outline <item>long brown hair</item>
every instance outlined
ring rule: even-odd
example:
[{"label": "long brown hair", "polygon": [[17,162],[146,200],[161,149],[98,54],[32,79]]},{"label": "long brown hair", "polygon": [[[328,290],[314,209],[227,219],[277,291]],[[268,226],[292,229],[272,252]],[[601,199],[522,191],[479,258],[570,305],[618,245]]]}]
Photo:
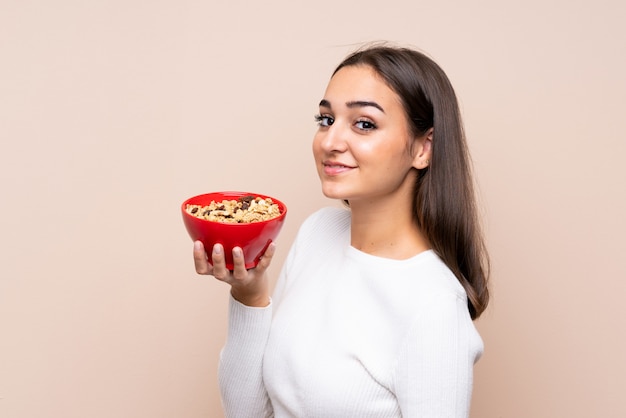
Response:
[{"label": "long brown hair", "polygon": [[377,44],[360,49],[350,55],[335,69],[334,74],[342,67],[364,65],[371,67],[401,99],[414,137],[423,135],[433,127],[432,154],[429,167],[419,170],[414,192],[414,214],[415,220],[429,240],[434,250],[455,275],[467,293],[469,311],[472,319],[477,319],[486,308],[489,300],[488,280],[489,274],[489,260],[478,216],[472,177],[472,168],[456,94],[446,74],[434,61],[421,52],[408,48]]}]

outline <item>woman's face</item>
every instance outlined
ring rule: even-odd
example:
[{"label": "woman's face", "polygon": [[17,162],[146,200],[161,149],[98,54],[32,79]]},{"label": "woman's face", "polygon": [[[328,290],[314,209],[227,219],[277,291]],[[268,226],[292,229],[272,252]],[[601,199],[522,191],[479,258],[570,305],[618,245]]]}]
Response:
[{"label": "woman's face", "polygon": [[368,66],[348,66],[341,69],[332,77],[319,107],[320,112],[318,116],[319,128],[313,140],[313,152],[324,195],[330,198],[348,200],[351,204],[363,199],[369,202],[382,198],[391,200],[402,191],[411,190],[416,173],[414,168],[426,167],[430,149],[430,138],[413,138],[410,132],[405,112],[398,95]]}]

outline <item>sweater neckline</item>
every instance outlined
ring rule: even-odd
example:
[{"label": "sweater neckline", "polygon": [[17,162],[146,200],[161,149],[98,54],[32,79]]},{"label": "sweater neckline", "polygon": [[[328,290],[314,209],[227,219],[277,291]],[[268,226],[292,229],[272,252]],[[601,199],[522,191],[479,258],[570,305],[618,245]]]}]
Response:
[{"label": "sweater neckline", "polygon": [[436,256],[433,249],[429,249],[421,252],[415,255],[405,259],[393,259],[369,254],[357,249],[351,245],[348,245],[346,251],[346,255],[350,258],[358,262],[365,263],[370,263],[385,264],[399,266],[413,263]]}]

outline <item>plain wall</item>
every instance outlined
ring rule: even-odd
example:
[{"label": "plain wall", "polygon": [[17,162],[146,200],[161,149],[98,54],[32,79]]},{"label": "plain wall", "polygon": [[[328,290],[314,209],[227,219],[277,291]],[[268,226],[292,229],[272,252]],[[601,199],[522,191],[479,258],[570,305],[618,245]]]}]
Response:
[{"label": "plain wall", "polygon": [[191,255],[192,244],[184,229],[179,206],[189,196],[215,190],[244,190],[274,195],[290,206],[286,225],[278,241],[279,252],[272,271],[276,275],[301,220],[319,207],[337,204],[321,196],[309,145],[316,127],[313,118],[331,72],[340,59],[364,41],[385,39],[424,50],[445,68],[459,94],[474,162],[493,265],[493,302],[477,323],[487,351],[476,367],[472,418],[625,417],[626,370],[624,237],[626,208],[624,117],[626,90],[626,6],[619,0],[435,1],[190,1],[137,0],[75,1],[0,0],[0,416],[4,418],[83,417],[182,418],[221,416],[216,376],[218,354],[225,337],[227,290],[225,285],[194,273]]}]

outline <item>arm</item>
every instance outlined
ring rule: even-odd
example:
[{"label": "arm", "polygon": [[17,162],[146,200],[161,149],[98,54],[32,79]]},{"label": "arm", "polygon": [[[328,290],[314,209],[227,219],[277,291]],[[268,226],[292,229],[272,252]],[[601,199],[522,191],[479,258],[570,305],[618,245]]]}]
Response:
[{"label": "arm", "polygon": [[452,294],[441,294],[430,299],[411,328],[400,351],[394,382],[403,417],[410,418],[416,417],[425,418],[465,418],[469,416],[473,377],[473,365],[482,352],[482,342],[470,319],[465,298]]},{"label": "arm", "polygon": [[271,324],[272,310],[271,304],[266,307],[250,307],[242,304],[231,297],[229,303],[229,321],[227,342],[221,352],[218,373],[220,390],[226,418],[256,418],[273,416],[271,405],[263,383],[262,372],[262,360]]},{"label": "arm", "polygon": [[208,262],[208,256],[201,242],[194,242],[194,263],[198,274],[211,275],[231,286],[231,296],[229,302],[229,322],[227,340],[221,353],[218,373],[220,389],[224,411],[227,418],[260,418],[273,416],[271,405],[262,381],[262,359],[271,324],[272,310],[266,271],[275,252],[275,247],[272,242],[255,269],[245,269],[243,254],[240,248],[233,249],[234,271],[229,271],[225,266],[223,248],[218,243],[211,252],[212,263]]}]

